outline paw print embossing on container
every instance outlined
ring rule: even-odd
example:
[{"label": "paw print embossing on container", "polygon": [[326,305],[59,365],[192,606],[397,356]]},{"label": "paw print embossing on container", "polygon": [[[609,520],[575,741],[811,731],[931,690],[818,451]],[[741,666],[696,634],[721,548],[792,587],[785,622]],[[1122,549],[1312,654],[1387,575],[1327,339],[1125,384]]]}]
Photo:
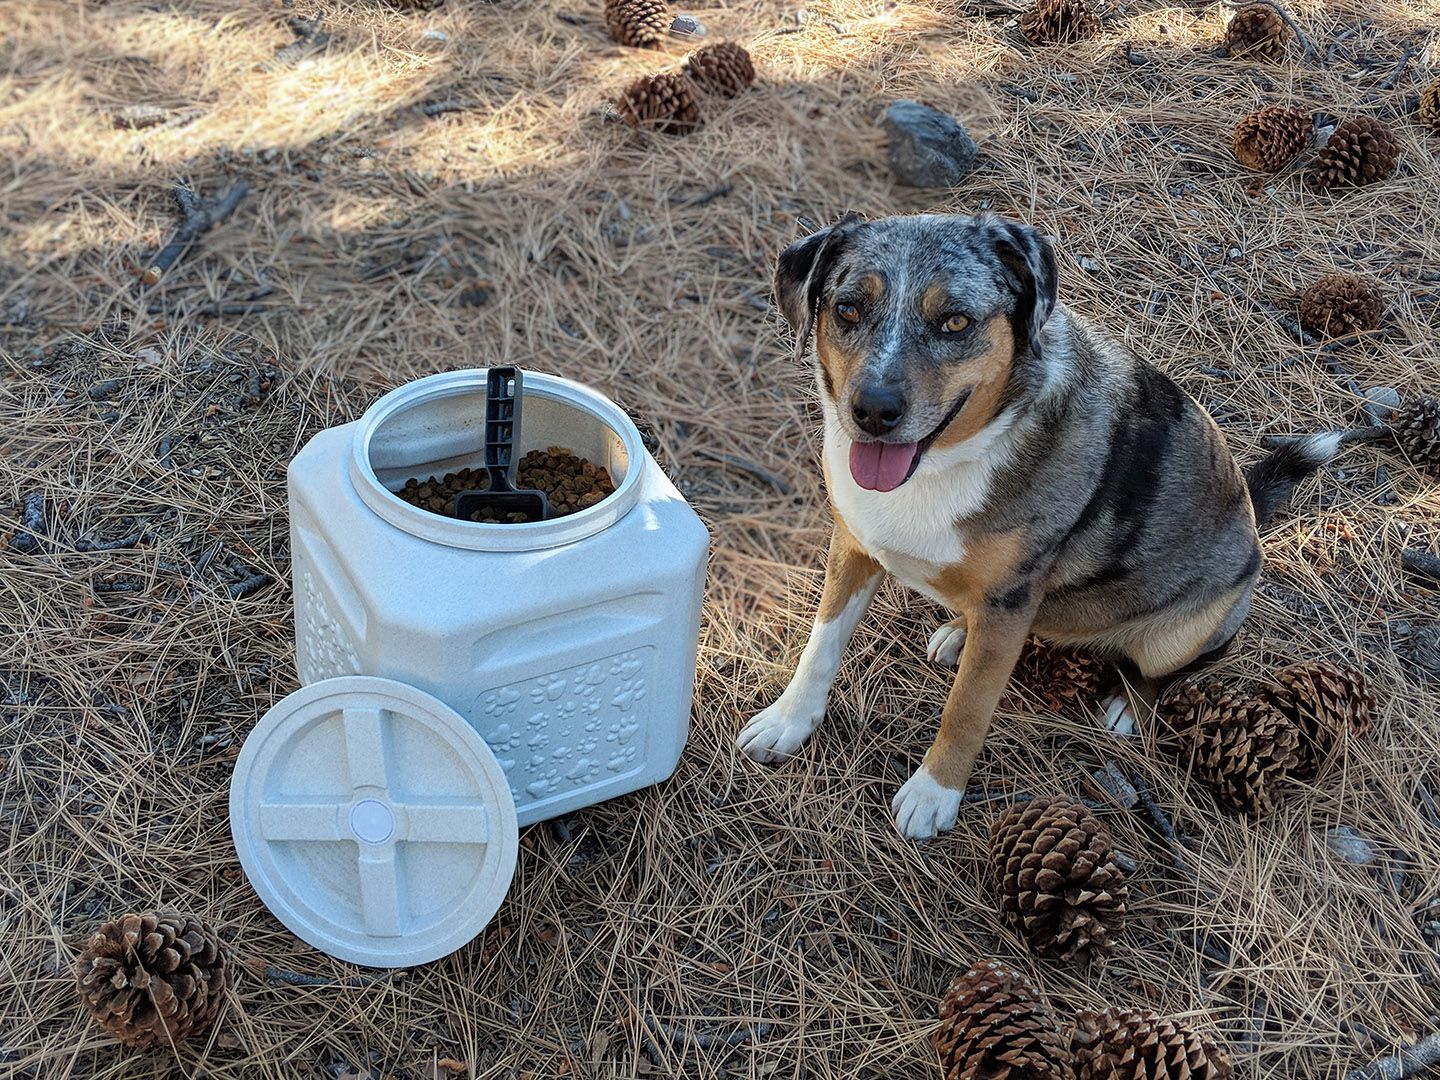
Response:
[{"label": "paw print embossing on container", "polygon": [[611,699],[611,704],[616,708],[622,711],[627,711],[637,702],[644,698],[646,691],[645,681],[641,678],[635,678],[624,681]]},{"label": "paw print embossing on container", "polygon": [[536,776],[527,783],[525,790],[532,796],[536,798],[542,798],[553,793],[560,787],[561,775],[559,768],[550,768],[540,775]]},{"label": "paw print embossing on container", "polygon": [[360,663],[356,647],[343,627],[330,610],[312,572],[306,569],[301,575],[300,590],[304,648],[298,650],[301,681],[308,684],[328,678],[360,673]]},{"label": "paw print embossing on container", "polygon": [[519,691],[511,687],[502,687],[487,693],[482,696],[480,707],[481,714],[487,718],[494,719],[509,715],[515,712],[521,696]]},{"label": "paw print embossing on container", "polygon": [[631,745],[617,749],[608,757],[607,766],[611,772],[620,772],[631,766],[637,757],[638,751],[636,746]]},{"label": "paw print embossing on container", "polygon": [[537,704],[557,701],[563,696],[566,690],[566,679],[563,675],[542,676],[530,690],[531,701]]}]

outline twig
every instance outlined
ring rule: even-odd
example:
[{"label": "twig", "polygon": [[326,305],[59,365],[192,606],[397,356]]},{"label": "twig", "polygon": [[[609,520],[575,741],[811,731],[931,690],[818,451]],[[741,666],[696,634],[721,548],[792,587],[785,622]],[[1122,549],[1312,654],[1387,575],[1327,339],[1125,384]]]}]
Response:
[{"label": "twig", "polygon": [[693,1034],[645,1014],[643,1018],[647,1027],[673,1044],[688,1045],[704,1051],[722,1046],[737,1047],[767,1036],[773,1029],[773,1024],[765,1022],[724,1034],[716,1032],[712,1033],[697,1032]]},{"label": "twig", "polygon": [[1038,102],[1041,96],[1036,92],[1020,86],[1007,85],[1000,88],[1005,92],[1021,98],[1032,103]]},{"label": "twig", "polygon": [[1410,572],[1440,583],[1440,558],[1420,549],[1407,548],[1402,551],[1401,560],[1402,567]]},{"label": "twig", "polygon": [[466,111],[474,106],[470,103],[452,99],[448,100],[429,102],[422,106],[421,111],[426,117],[432,118],[446,114]]},{"label": "twig", "polygon": [[732,193],[734,189],[733,183],[725,182],[705,192],[696,195],[685,197],[673,197],[669,200],[672,207],[681,208],[701,207]]},{"label": "twig", "polygon": [[1346,1073],[1345,1080],[1406,1080],[1423,1074],[1425,1070],[1440,1064],[1440,1034],[1434,1034],[1417,1044],[1401,1049],[1398,1053],[1377,1059],[1366,1065],[1353,1069]]},{"label": "twig", "polygon": [[170,455],[172,444],[171,437],[168,435],[162,438],[157,448],[157,459],[162,468],[168,470],[174,467]]},{"label": "twig", "polygon": [[1311,60],[1320,60],[1320,54],[1304,32],[1284,8],[1273,0],[1222,0],[1222,6],[1238,9],[1243,9],[1255,6],[1263,6],[1272,8],[1295,36],[1302,48],[1305,58]]},{"label": "twig", "polygon": [[24,531],[18,531],[9,538],[8,545],[11,549],[24,554],[33,554],[40,550],[43,540],[48,532],[44,513],[45,505],[43,492],[32,492],[25,495],[22,500],[22,513],[21,524]]},{"label": "twig", "polygon": [[716,452],[701,448],[695,451],[700,456],[737,468],[765,481],[769,484],[781,495],[790,496],[794,494],[794,488],[787,480],[768,469],[744,458],[724,452]]},{"label": "twig", "polygon": [[159,282],[167,271],[181,258],[195,240],[231,214],[250,189],[245,181],[240,181],[218,202],[201,198],[186,188],[180,187],[173,190],[172,196],[184,219],[169,242],[160,251],[141,277],[141,290]]},{"label": "twig", "polygon": [[245,966],[263,976],[266,981],[272,985],[285,985],[301,987],[365,987],[390,979],[394,973],[384,973],[373,975],[362,975],[339,979],[303,974],[253,961],[245,961]]},{"label": "twig", "polygon": [[1327,50],[1324,62],[1327,66],[1334,63],[1340,46],[1349,38],[1373,25],[1373,20],[1366,18],[1355,26],[1344,31],[1333,40]]},{"label": "twig", "polygon": [[233,599],[244,599],[254,594],[272,583],[274,579],[270,575],[263,573],[254,573],[240,581],[230,584],[227,588],[228,595]]},{"label": "twig", "polygon": [[1212,902],[1219,898],[1201,884],[1198,874],[1190,865],[1185,853],[1184,845],[1179,841],[1177,830],[1151,793],[1138,772],[1131,772],[1129,778],[1138,798],[1138,805],[1145,812],[1145,816],[1165,842],[1173,868],[1200,890],[1202,896]]},{"label": "twig", "polygon": [[111,582],[96,582],[92,590],[98,595],[124,593],[138,593],[144,591],[144,586],[142,582],[134,580],[122,580]]},{"label": "twig", "polygon": [[138,531],[123,537],[110,540],[93,540],[79,539],[74,546],[74,550],[83,553],[112,551],[132,548],[150,539],[150,535],[142,531]]},{"label": "twig", "polygon": [[[185,313],[195,317],[209,317],[232,316],[259,313],[270,309],[265,303],[237,302],[238,303],[222,304],[214,303],[202,306]],[[183,310],[183,305],[170,306],[158,303],[147,305],[147,313],[151,315],[174,315]]]},{"label": "twig", "polygon": [[272,71],[297,64],[311,55],[324,49],[332,37],[328,32],[321,32],[320,27],[326,15],[322,12],[310,19],[292,18],[288,20],[289,29],[296,35],[295,40],[277,50],[273,59],[262,66],[265,71]]},{"label": "twig", "polygon": [[1376,84],[1374,89],[1385,91],[1392,90],[1398,82],[1405,69],[1418,51],[1412,44],[1406,43],[1400,59],[1387,77]]}]

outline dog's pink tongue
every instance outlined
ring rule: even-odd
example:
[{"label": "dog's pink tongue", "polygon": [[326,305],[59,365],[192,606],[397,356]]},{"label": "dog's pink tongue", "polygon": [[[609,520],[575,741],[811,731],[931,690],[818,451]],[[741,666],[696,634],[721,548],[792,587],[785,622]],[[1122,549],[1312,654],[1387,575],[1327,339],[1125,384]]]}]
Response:
[{"label": "dog's pink tongue", "polygon": [[876,442],[853,442],[850,449],[849,466],[855,482],[865,489],[880,491],[890,491],[901,485],[907,477],[917,450],[918,443],[895,444]]}]

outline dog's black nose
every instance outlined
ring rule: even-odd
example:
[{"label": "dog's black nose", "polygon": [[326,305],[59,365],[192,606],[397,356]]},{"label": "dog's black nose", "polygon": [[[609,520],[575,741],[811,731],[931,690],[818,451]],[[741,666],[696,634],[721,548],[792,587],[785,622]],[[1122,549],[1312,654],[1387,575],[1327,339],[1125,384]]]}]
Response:
[{"label": "dog's black nose", "polygon": [[904,416],[907,406],[905,398],[893,390],[880,386],[869,386],[858,389],[853,393],[851,401],[852,414],[859,427],[868,434],[878,436],[888,433],[898,425]]}]

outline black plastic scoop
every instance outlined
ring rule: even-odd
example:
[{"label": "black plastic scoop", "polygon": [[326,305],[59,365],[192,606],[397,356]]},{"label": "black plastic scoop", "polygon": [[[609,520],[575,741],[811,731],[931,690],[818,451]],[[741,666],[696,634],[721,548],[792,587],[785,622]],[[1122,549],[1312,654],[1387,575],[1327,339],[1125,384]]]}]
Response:
[{"label": "black plastic scoop", "polygon": [[520,444],[523,386],[522,372],[516,367],[490,367],[488,374],[484,444],[484,463],[489,475],[489,490],[461,492],[457,497],[455,516],[462,520],[474,520],[477,514],[489,511],[487,517],[500,522],[510,521],[518,514],[526,521],[540,521],[552,516],[546,495],[542,491],[517,489],[511,479],[516,448]]}]

